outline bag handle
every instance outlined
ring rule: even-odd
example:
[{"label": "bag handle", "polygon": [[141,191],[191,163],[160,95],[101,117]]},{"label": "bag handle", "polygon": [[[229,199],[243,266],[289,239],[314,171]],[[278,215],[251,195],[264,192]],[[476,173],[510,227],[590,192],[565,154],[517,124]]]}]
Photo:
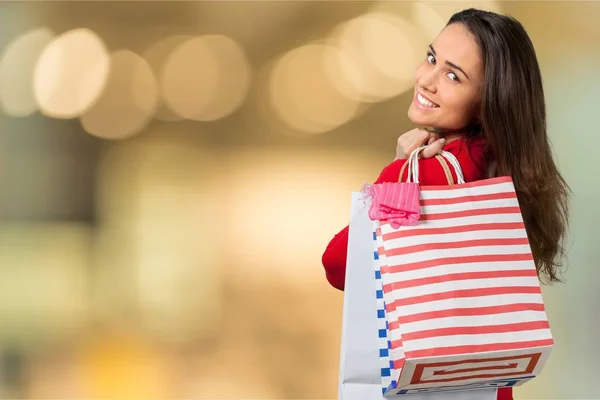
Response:
[{"label": "bag handle", "polygon": [[[446,151],[442,150],[440,154],[436,155],[435,157],[441,165],[449,185],[454,185],[454,180],[448,162],[449,162],[455,170],[458,180],[458,184],[465,183],[460,164],[454,155]],[[415,183],[418,183],[418,154],[427,146],[423,146],[413,151],[407,160],[403,165],[401,169],[398,181],[401,182],[405,171],[408,166],[409,172],[407,178],[407,182],[411,182],[411,174]]]},{"label": "bag handle", "polygon": [[464,176],[462,170],[462,169],[458,160],[452,153],[442,150],[441,152],[441,156],[445,158],[451,164],[455,171],[457,176],[458,182],[458,184],[464,184],[465,182]]}]

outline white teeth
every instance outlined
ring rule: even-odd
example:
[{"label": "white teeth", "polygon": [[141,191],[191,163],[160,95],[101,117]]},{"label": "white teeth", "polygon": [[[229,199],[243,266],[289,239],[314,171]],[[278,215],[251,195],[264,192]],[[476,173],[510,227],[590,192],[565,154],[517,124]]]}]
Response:
[{"label": "white teeth", "polygon": [[439,107],[439,106],[431,102],[426,99],[419,93],[417,93],[417,99],[421,105],[432,108],[436,108]]}]

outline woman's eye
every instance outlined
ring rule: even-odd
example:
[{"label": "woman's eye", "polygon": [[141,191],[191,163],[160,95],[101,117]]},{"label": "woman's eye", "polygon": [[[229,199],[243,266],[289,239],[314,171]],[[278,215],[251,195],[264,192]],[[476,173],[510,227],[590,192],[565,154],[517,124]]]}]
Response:
[{"label": "woman's eye", "polygon": [[454,73],[453,72],[449,72],[448,75],[449,78],[454,81],[459,82],[458,76]]},{"label": "woman's eye", "polygon": [[433,63],[431,64],[435,64],[435,56],[433,54],[429,53],[428,52],[427,58],[428,62]]}]

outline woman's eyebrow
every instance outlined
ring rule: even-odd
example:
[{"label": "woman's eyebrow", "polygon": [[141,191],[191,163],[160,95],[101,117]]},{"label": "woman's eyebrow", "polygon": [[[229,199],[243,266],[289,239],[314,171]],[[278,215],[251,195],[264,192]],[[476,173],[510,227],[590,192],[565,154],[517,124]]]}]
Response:
[{"label": "woman's eyebrow", "polygon": [[[451,62],[446,60],[445,63],[446,64],[453,68],[457,69],[458,70],[468,79],[469,79],[468,75],[466,74],[464,70],[457,65]],[[436,52],[432,45],[430,43],[429,48],[430,50],[433,55],[437,57]]]}]

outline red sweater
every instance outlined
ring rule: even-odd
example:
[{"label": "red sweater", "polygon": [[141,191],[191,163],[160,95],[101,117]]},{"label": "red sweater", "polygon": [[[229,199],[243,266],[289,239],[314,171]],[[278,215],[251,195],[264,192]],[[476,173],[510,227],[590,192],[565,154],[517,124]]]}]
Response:
[{"label": "red sweater", "polygon": [[[483,157],[485,144],[484,140],[479,138],[470,140],[460,138],[447,144],[444,149],[456,156],[461,166],[465,181],[469,182],[484,179],[486,175]],[[347,226],[332,238],[322,257],[322,261],[327,279],[332,286],[340,290],[344,289],[349,227]],[[422,185],[446,185],[447,181],[444,171],[436,158],[419,159],[419,180]],[[390,182],[398,182],[400,171],[405,162],[404,158],[394,161],[383,169],[375,183]],[[497,400],[512,400],[512,388],[498,390]],[[408,171],[405,169],[403,181],[406,181]],[[456,175],[451,167],[453,177],[456,183]]]}]

